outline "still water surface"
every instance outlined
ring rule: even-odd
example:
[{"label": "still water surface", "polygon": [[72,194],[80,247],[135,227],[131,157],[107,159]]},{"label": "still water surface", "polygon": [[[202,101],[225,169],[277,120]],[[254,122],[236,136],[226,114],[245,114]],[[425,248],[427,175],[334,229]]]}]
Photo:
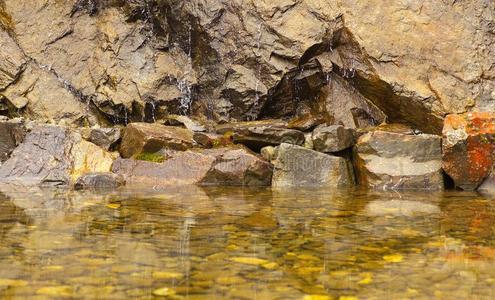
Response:
[{"label": "still water surface", "polygon": [[413,193],[346,191],[308,189],[288,190],[186,187],[173,190],[151,191],[127,190],[104,193],[8,189],[0,194],[0,299],[297,299],[306,300],[343,299],[495,299],[495,204],[489,196],[460,192],[430,193]]}]

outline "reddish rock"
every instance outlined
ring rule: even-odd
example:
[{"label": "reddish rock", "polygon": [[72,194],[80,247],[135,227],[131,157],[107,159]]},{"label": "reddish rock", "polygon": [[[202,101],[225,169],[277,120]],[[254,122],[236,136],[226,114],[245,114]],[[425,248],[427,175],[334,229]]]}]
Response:
[{"label": "reddish rock", "polygon": [[495,148],[495,113],[487,112],[477,112],[464,115],[450,115],[445,118],[443,133],[443,169],[454,181],[455,185],[465,190],[475,190],[489,176],[494,164],[495,158],[494,152]]}]

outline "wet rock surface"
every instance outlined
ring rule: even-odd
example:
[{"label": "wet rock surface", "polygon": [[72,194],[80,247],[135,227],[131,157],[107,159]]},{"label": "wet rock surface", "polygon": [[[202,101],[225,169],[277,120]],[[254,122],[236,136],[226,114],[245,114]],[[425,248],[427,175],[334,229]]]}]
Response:
[{"label": "wet rock surface", "polygon": [[[406,123],[427,133],[440,133],[445,114],[493,109],[494,70],[493,38],[494,3],[490,1],[454,2],[403,5],[399,2],[384,6],[374,0],[355,2],[338,2],[326,5],[314,0],[293,1],[279,0],[270,2],[190,1],[185,4],[167,0],[36,2],[28,4],[13,0],[6,0],[2,7],[0,94],[2,110],[38,119],[65,119],[73,123],[121,123],[158,120],[170,113],[206,115],[217,120],[249,120],[262,118],[293,117],[312,109],[324,114],[350,128],[380,124],[387,116],[389,121]],[[380,25],[368,20],[381,19]]]},{"label": "wet rock surface", "polygon": [[313,146],[316,151],[329,153],[333,153],[342,151],[351,147],[355,144],[355,134],[354,130],[345,127],[340,125],[336,125],[328,126],[322,125],[324,126],[319,126],[314,130],[312,134],[312,138]]},{"label": "wet rock surface", "polygon": [[423,134],[419,135],[409,135],[380,131],[374,131],[361,136],[358,140],[354,150],[354,164],[359,183],[370,188],[379,189],[430,189],[434,190],[443,189],[444,185],[442,170],[442,160],[441,139],[439,136]]},{"label": "wet rock surface", "polygon": [[86,174],[78,178],[74,185],[75,190],[96,189],[114,189],[119,187],[125,185],[125,181],[123,177],[113,173],[108,172],[106,173],[94,173]]},{"label": "wet rock surface", "polygon": [[169,126],[164,126],[159,124],[137,123],[130,123],[124,130],[124,131],[120,148],[120,152],[123,158],[128,158],[141,153],[154,153],[164,149],[178,150],[182,151],[193,147],[193,133],[186,129]]},{"label": "wet rock surface", "polygon": [[332,187],[346,187],[354,185],[352,169],[349,169],[349,165],[344,158],[329,155],[318,152],[299,146],[288,144],[283,144],[277,147],[275,159],[273,162],[274,168],[272,186],[277,187],[317,186]]},{"label": "wet rock surface", "polygon": [[470,113],[466,115],[450,115],[446,117],[443,132],[443,168],[448,175],[454,180],[455,185],[463,189],[470,190],[476,189],[491,173],[494,165],[495,159],[494,153],[495,147],[495,113]]}]

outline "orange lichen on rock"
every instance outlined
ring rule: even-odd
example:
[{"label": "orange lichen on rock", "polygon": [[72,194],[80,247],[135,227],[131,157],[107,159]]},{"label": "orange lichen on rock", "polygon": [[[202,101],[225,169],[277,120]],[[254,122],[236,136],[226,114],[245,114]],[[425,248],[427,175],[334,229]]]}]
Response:
[{"label": "orange lichen on rock", "polygon": [[477,112],[464,115],[450,115],[445,118],[443,134],[443,167],[445,171],[454,181],[456,186],[469,190],[476,189],[491,173],[495,160],[494,152],[495,148],[495,113],[487,112]]}]

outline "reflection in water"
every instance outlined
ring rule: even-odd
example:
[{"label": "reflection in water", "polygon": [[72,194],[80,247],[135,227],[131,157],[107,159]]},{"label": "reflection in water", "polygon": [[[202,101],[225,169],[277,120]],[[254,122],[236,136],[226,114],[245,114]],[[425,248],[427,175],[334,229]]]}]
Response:
[{"label": "reflection in water", "polygon": [[123,190],[118,192],[94,193],[57,190],[26,190],[0,187],[0,294],[2,298],[21,299],[81,298],[118,299],[147,299],[158,297],[173,299],[333,299],[397,299],[435,298],[446,299],[493,299],[495,283],[495,207],[490,197],[467,193],[392,193],[359,191],[199,188],[195,187],[158,191]]}]

